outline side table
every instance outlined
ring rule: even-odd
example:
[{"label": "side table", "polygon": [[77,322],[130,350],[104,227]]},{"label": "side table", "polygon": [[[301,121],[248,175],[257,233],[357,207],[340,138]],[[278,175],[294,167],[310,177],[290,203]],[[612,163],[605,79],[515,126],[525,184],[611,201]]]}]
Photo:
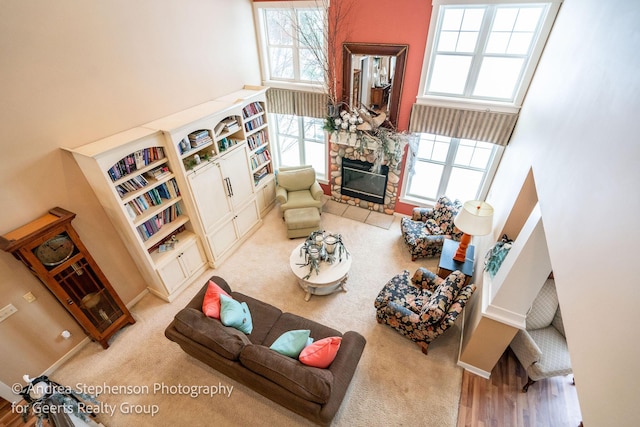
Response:
[{"label": "side table", "polygon": [[440,259],[437,274],[440,278],[446,278],[451,273],[456,270],[461,270],[466,277],[465,285],[469,283],[473,274],[474,264],[474,245],[469,245],[467,249],[465,262],[459,262],[454,260],[453,258],[459,246],[459,242],[449,239],[444,239],[443,248]]},{"label": "side table", "polygon": [[343,258],[341,262],[336,261],[332,264],[325,262],[321,262],[319,268],[319,273],[313,272],[306,280],[305,277],[309,272],[309,266],[301,266],[305,261],[304,256],[301,256],[300,250],[304,243],[295,247],[290,256],[290,268],[298,280],[299,285],[306,291],[305,301],[309,301],[312,295],[327,295],[341,290],[347,292],[346,283],[351,265],[351,256]]}]

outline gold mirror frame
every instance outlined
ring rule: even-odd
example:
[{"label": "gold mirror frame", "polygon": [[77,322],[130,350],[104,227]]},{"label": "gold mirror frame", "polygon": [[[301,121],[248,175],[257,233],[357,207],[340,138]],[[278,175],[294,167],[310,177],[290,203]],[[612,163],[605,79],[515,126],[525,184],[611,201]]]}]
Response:
[{"label": "gold mirror frame", "polygon": [[342,97],[344,102],[348,104],[350,99],[351,89],[350,85],[351,79],[352,55],[391,56],[395,56],[396,60],[394,72],[394,78],[392,82],[391,95],[389,102],[389,112],[388,121],[396,128],[399,113],[400,101],[401,97],[408,45],[388,44],[350,43],[343,43],[343,64]]}]

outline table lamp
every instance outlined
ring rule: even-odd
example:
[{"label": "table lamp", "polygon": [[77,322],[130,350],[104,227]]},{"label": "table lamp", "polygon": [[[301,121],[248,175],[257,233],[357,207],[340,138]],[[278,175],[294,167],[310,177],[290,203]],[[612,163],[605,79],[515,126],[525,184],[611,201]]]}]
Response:
[{"label": "table lamp", "polygon": [[477,200],[472,200],[464,203],[463,207],[454,219],[454,224],[463,234],[456,252],[452,259],[459,262],[465,262],[467,248],[471,240],[471,236],[478,235],[486,235],[490,233],[492,229],[493,211],[492,206],[485,202]]}]

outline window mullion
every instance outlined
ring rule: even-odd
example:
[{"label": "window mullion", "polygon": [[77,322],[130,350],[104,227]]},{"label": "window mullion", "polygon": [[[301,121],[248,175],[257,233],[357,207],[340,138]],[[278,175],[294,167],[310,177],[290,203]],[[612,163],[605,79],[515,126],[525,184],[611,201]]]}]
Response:
[{"label": "window mullion", "polygon": [[438,195],[444,195],[446,190],[453,167],[453,165],[457,151],[459,140],[458,138],[451,138],[450,145],[445,163],[439,188],[438,189]]},{"label": "window mullion", "polygon": [[299,156],[299,160],[301,165],[307,164],[306,159],[306,155],[305,138],[303,118],[302,116],[297,116],[298,126],[298,134]]},{"label": "window mullion", "polygon": [[293,31],[292,44],[293,42],[292,51],[293,68],[294,74],[294,80],[299,81],[301,77],[300,68],[300,59],[299,61],[300,49],[299,34],[300,28],[298,19],[298,15],[296,10],[292,10],[292,22],[294,22]]},{"label": "window mullion", "polygon": [[477,81],[484,56],[484,54],[489,37],[491,28],[495,14],[495,6],[488,6],[485,10],[481,27],[478,37],[478,42],[473,57],[467,81],[465,86],[464,97],[472,98],[472,96]]}]

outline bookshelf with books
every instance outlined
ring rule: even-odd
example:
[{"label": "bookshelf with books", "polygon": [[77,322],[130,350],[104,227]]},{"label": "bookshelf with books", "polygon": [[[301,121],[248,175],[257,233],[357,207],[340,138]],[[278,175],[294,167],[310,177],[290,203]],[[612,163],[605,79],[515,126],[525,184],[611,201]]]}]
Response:
[{"label": "bookshelf with books", "polygon": [[268,122],[267,121],[266,100],[259,100],[251,103],[244,108],[243,113],[245,130],[247,137],[247,143],[251,150],[250,163],[261,213],[261,215],[265,215],[275,204],[275,176],[271,157]]},{"label": "bookshelf with books", "polygon": [[[74,149],[65,149],[71,152],[108,215],[148,285],[151,292],[169,302],[196,277],[206,267],[206,260],[184,205],[181,186],[175,172],[176,166],[167,155],[165,142],[161,132],[139,127],[112,136]],[[194,256],[190,265],[194,266],[188,277],[183,275],[180,281],[166,281],[178,275],[159,274],[159,267],[168,265],[168,260],[181,258],[186,246],[200,247],[200,257]],[[165,251],[167,242],[171,242],[171,250]]]},{"label": "bookshelf with books", "polygon": [[235,97],[242,105],[242,125],[249,150],[249,158],[252,177],[261,215],[264,216],[275,204],[275,178],[272,160],[269,133],[268,112],[266,106],[266,87],[245,86],[242,90],[221,99],[229,99]]},{"label": "bookshelf with books", "polygon": [[217,266],[262,224],[261,216],[275,205],[275,179],[270,155],[269,130],[266,111],[266,87],[246,86],[240,90],[80,147],[64,149],[72,153],[146,281],[151,292],[168,301],[172,300],[206,268]]},{"label": "bookshelf with books", "polygon": [[[192,225],[203,242],[205,252],[211,266],[218,265],[261,224],[247,148],[242,116],[244,104],[235,98],[222,100],[217,99],[170,116],[145,124],[145,127],[159,130],[164,134],[167,146],[176,148],[167,152],[167,156],[181,162],[183,166],[183,174],[176,179],[189,191],[183,193],[183,199],[192,219]],[[198,135],[207,140],[204,152],[192,141],[197,140]],[[181,148],[186,145],[185,137],[191,141],[186,152]],[[197,146],[197,160],[193,153],[193,145]]]}]

